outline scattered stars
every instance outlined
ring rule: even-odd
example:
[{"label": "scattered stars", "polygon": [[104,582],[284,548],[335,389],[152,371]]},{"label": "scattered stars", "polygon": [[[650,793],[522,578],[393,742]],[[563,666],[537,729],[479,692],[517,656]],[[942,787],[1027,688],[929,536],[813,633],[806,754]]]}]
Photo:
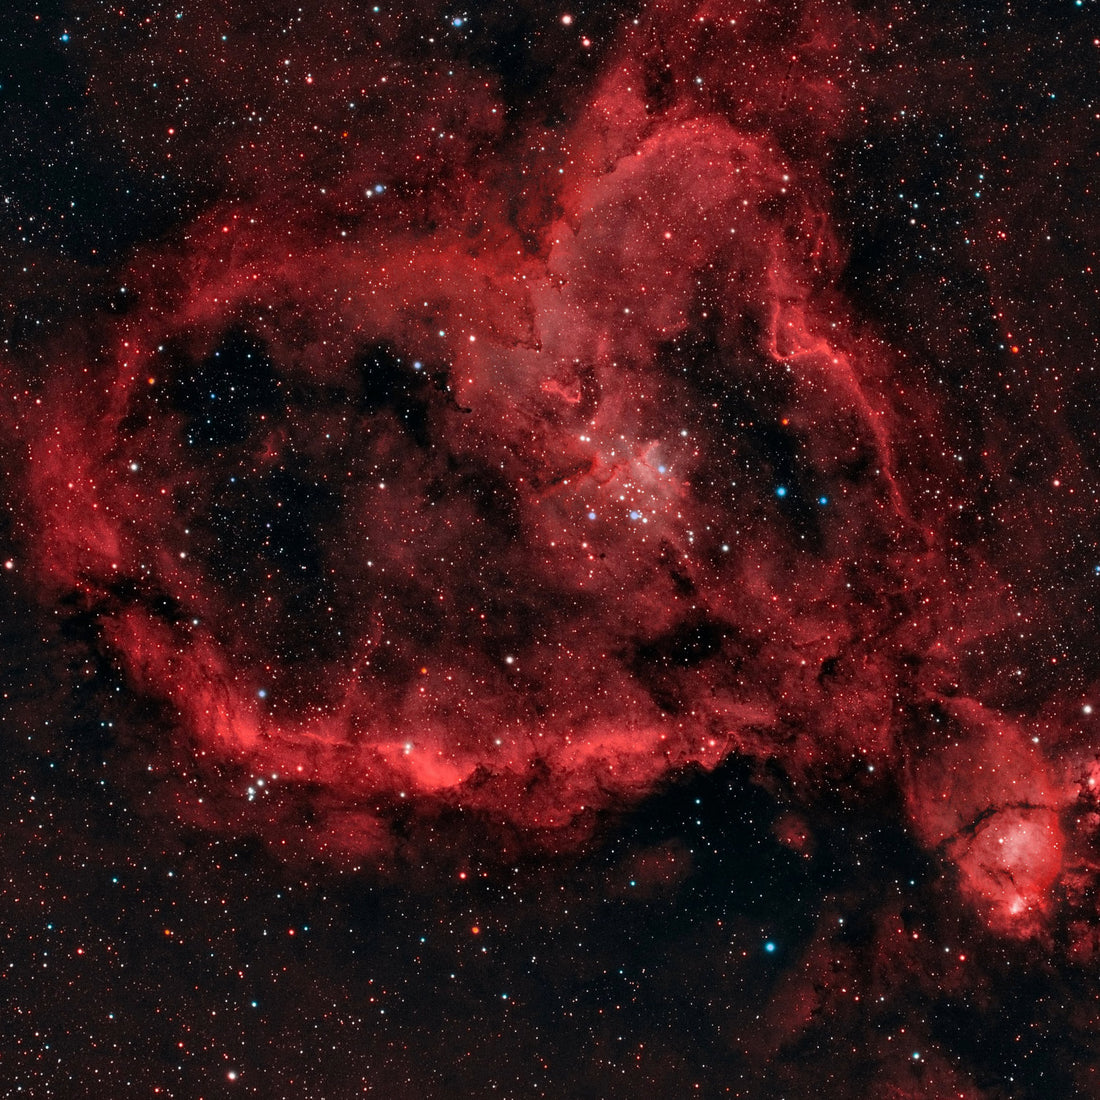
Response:
[{"label": "scattered stars", "polygon": [[909,3],[882,21],[853,6],[800,5],[793,20],[671,8],[289,6],[254,17],[208,0],[181,8],[108,4],[7,15],[3,195],[8,321],[0,370],[6,486],[5,573],[5,921],[0,961],[13,1023],[4,1080],[12,1095],[67,1095],[85,1077],[104,1095],[175,1096],[235,1081],[258,1096],[274,1072],[286,1091],[565,1095],[814,1093],[864,1078],[898,1094],[981,1084],[1014,1095],[1089,1091],[1092,1005],[1077,978],[1096,962],[1097,764],[1090,747],[1096,557],[1094,245],[1094,34],[1072,12],[961,7],[948,23]]}]

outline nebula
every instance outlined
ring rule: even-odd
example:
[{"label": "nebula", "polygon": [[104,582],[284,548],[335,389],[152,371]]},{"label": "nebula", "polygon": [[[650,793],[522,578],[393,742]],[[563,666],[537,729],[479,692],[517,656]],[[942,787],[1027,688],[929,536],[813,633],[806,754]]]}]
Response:
[{"label": "nebula", "polygon": [[[889,129],[947,109],[900,60],[906,20],[831,3],[660,2],[629,12],[316,12],[209,3],[88,27],[91,108],[129,144],[141,172],[187,178],[194,198],[165,232],[141,236],[102,270],[100,290],[36,337],[9,341],[2,369],[13,565],[35,606],[83,624],[82,650],[105,664],[130,706],[110,750],[156,784],[119,781],[141,818],[219,838],[258,838],[277,860],[353,871],[430,858],[433,833],[408,824],[449,820],[529,858],[588,858],[607,826],[680,778],[740,765],[788,806],[774,833],[794,861],[817,859],[813,822],[836,804],[895,806],[895,823],[943,878],[944,904],[1001,942],[1093,959],[1097,829],[1094,614],[1065,609],[1095,578],[1095,456],[1084,381],[1065,380],[1087,336],[1065,320],[1066,354],[1043,359],[1043,324],[997,253],[1029,220],[956,204],[957,225],[919,256],[883,255],[887,217],[915,228],[926,216],[918,156],[891,164]],[[824,932],[770,1000],[771,1055],[829,1007],[819,997],[836,945]],[[631,887],[654,897],[690,874],[683,844],[664,840],[628,858]],[[938,1086],[888,1095],[985,1095],[949,1057],[921,1061]],[[144,91],[118,78],[133,58],[151,59],[158,79]],[[975,169],[971,204],[995,186]],[[948,62],[942,44],[922,65]]]},{"label": "nebula", "polygon": [[[485,88],[466,107],[483,126],[483,146],[447,155],[449,175],[416,193],[411,145],[389,158],[310,166],[291,192],[216,205],[167,246],[143,249],[125,270],[122,316],[57,352],[39,403],[24,425],[34,570],[51,599],[73,597],[96,616],[105,644],[135,689],[169,705],[177,718],[166,735],[212,763],[231,761],[254,776],[272,817],[254,826],[282,838],[284,805],[319,798],[310,832],[318,849],[358,856],[386,849],[388,813],[398,799],[452,802],[531,833],[571,832],[587,811],[644,793],[672,770],[741,753],[815,785],[853,768],[900,781],[915,830],[959,867],[960,885],[1005,930],[1037,928],[1062,868],[1062,813],[1075,797],[1009,715],[990,710],[959,669],[962,648],[1011,627],[1014,603],[993,562],[953,559],[941,527],[955,484],[951,458],[925,442],[946,435],[944,405],[917,370],[858,316],[838,285],[846,258],[818,161],[854,122],[831,55],[853,31],[819,24],[795,64],[777,50],[746,79],[727,65],[745,11],[656,8],[612,49],[577,116],[524,165],[538,211],[516,210],[518,137],[497,147],[505,104]],[[175,791],[176,809],[217,827],[225,808]],[[942,713],[956,740],[941,747],[913,715]],[[814,120],[813,141],[794,141],[783,126],[796,111]],[[666,20],[694,27],[674,53],[661,35]]]}]

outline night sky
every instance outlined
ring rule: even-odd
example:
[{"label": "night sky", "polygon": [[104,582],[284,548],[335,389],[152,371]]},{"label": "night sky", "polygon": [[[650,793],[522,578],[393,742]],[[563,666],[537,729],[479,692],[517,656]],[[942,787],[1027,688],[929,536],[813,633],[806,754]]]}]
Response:
[{"label": "night sky", "polygon": [[1100,1097],[1100,21],[1095,0],[963,4],[826,0],[667,0],[566,4],[276,0],[49,0],[0,13],[0,1096],[77,1098],[659,1098],[1017,1100]]}]

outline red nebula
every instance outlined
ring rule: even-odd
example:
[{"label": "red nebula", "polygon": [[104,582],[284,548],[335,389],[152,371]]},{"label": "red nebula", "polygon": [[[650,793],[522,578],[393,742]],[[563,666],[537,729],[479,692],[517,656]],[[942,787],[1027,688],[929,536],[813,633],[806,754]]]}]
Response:
[{"label": "red nebula", "polygon": [[[139,692],[171,708],[163,758],[187,751],[205,781],[175,787],[171,811],[214,828],[256,830],[277,846],[290,835],[333,858],[385,854],[396,805],[459,807],[556,845],[584,838],[594,812],[637,798],[684,765],[712,768],[733,752],[778,767],[808,799],[833,784],[899,783],[915,835],[957,868],[959,888],[998,930],[1031,934],[1047,920],[1067,847],[1059,819],[1070,797],[1021,718],[1002,713],[962,663],[969,644],[1009,629],[1016,605],[994,562],[955,553],[947,524],[963,489],[941,439],[949,412],[921,369],[859,317],[839,285],[846,258],[824,166],[827,150],[859,122],[839,75],[857,25],[837,14],[806,14],[795,57],[757,50],[751,68],[726,63],[739,44],[778,36],[739,5],[667,5],[625,30],[568,124],[551,134],[503,135],[504,101],[459,70],[454,149],[411,133],[391,149],[285,167],[288,184],[211,207],[174,241],[135,254],[122,276],[132,307],[60,342],[39,404],[21,420],[32,561],[45,600],[67,595],[97,616],[103,644]],[[812,840],[792,824],[784,842],[812,851]]]}]

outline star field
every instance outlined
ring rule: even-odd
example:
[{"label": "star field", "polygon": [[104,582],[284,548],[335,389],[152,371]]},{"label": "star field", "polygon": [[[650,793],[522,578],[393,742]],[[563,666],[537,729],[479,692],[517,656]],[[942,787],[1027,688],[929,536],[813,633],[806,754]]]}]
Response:
[{"label": "star field", "polygon": [[1096,219],[1099,42],[1091,0],[1028,7],[749,2],[494,6],[255,3],[72,3],[13,9],[0,32],[0,179],[3,744],[0,1094],[16,1097],[654,1096],[1000,1098],[1100,1096],[1096,998],[1100,706]]}]

